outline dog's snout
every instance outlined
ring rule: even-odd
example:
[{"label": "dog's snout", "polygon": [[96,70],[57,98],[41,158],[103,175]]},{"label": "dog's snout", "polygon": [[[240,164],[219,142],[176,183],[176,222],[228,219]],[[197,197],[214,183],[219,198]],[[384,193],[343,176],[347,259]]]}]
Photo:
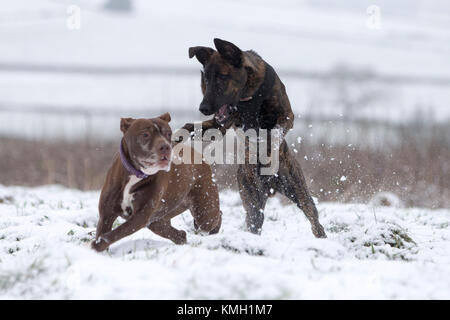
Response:
[{"label": "dog's snout", "polygon": [[171,151],[171,147],[170,145],[166,143],[163,143],[159,145],[158,149],[161,155],[165,155],[165,156],[169,155]]},{"label": "dog's snout", "polygon": [[206,115],[210,115],[212,109],[210,104],[205,102],[202,102],[199,109],[202,114]]}]

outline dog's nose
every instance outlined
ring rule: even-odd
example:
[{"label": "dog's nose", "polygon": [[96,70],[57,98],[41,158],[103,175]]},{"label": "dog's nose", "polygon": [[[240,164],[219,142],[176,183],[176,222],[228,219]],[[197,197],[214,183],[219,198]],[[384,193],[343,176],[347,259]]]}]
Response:
[{"label": "dog's nose", "polygon": [[206,115],[210,115],[211,113],[211,108],[210,104],[206,103],[207,102],[202,102],[199,109],[202,114]]},{"label": "dog's nose", "polygon": [[162,143],[159,147],[158,149],[162,156],[163,155],[169,155],[171,150],[171,146],[170,145],[166,143]]}]

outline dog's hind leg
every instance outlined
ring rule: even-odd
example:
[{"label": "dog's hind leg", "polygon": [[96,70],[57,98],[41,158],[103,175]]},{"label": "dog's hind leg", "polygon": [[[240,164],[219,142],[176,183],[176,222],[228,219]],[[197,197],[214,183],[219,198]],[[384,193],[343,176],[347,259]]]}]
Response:
[{"label": "dog's hind leg", "polygon": [[219,196],[217,186],[205,177],[205,179],[199,182],[194,186],[189,195],[191,204],[190,206],[190,210],[194,220],[194,226],[196,230],[199,229],[210,234],[215,234],[219,232],[222,221],[222,213],[220,210]]},{"label": "dog's hind leg", "polygon": [[[199,230],[207,232],[211,235],[214,234],[217,234],[220,230],[220,229],[222,221],[221,215],[222,217],[222,213],[223,212],[219,211],[219,217],[217,218],[215,223],[213,224],[205,223],[207,224],[200,224],[194,217],[194,226],[195,230],[201,229]],[[196,216],[195,210],[193,214],[191,208],[191,212],[193,216]],[[215,224],[215,227],[211,227],[214,226]]]},{"label": "dog's hind leg", "polygon": [[255,234],[260,234],[262,230],[262,226],[264,221],[264,210],[268,197],[268,192],[269,188],[268,184],[265,184],[262,177],[258,175],[258,169],[257,165],[242,165],[238,167],[237,180],[239,189],[239,193],[246,213],[246,220],[247,230]]},{"label": "dog's hind leg", "polygon": [[318,212],[313,200],[308,191],[305,179],[301,170],[300,166],[290,153],[285,142],[282,146],[282,158],[280,155],[280,164],[277,190],[283,194],[297,205],[304,213],[311,224],[312,231],[315,237],[320,238],[326,238],[326,234],[322,226],[319,221]]},{"label": "dog's hind leg", "polygon": [[176,244],[184,244],[187,242],[186,233],[185,231],[176,229],[171,225],[171,221],[169,220],[162,219],[151,223],[148,227],[148,228],[156,234],[160,236],[168,239],[172,241]]}]

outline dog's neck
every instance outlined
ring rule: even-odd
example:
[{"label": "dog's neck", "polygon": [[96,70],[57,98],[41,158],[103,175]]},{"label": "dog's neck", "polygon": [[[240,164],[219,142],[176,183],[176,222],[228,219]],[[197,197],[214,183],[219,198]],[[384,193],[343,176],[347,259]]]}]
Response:
[{"label": "dog's neck", "polygon": [[125,143],[124,139],[122,138],[119,149],[119,154],[122,165],[129,175],[133,175],[137,177],[137,178],[144,179],[149,177],[149,174],[147,174],[138,169],[133,165],[129,156],[127,156],[126,149],[124,145]]},{"label": "dog's neck", "polygon": [[264,82],[266,71],[266,64],[255,52],[251,51],[245,51],[244,54],[244,59],[243,63],[246,68],[252,72],[248,72],[248,79],[242,94],[241,102],[252,100],[255,94]]},{"label": "dog's neck", "polygon": [[267,63],[263,62],[265,67],[264,69],[263,80],[249,99],[241,99],[237,106],[237,112],[239,119],[242,124],[242,128],[245,130],[253,128],[254,129],[261,128],[263,120],[261,117],[261,109],[265,100],[269,97],[272,93],[276,78],[276,74],[273,68]]},{"label": "dog's neck", "polygon": [[[252,89],[252,93],[248,95],[248,89],[244,91],[243,98],[240,99],[240,103],[249,102],[253,100],[257,100],[261,102],[268,96],[273,89],[276,77],[276,73],[270,65],[263,61],[264,70],[259,71],[257,82],[253,82],[253,79],[249,78],[248,83],[252,84],[252,82],[257,84]],[[261,77],[261,71],[263,72]]]}]

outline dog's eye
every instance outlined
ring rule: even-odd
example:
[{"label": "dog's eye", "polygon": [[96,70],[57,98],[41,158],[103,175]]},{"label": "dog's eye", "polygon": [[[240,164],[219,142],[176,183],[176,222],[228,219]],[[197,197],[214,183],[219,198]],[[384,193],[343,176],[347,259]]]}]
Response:
[{"label": "dog's eye", "polygon": [[162,130],[162,132],[161,133],[170,139],[171,135],[171,131],[167,130]]},{"label": "dog's eye", "polygon": [[229,76],[225,74],[221,74],[219,73],[218,72],[217,77],[222,80],[227,80]]},{"label": "dog's eye", "polygon": [[148,138],[149,136],[149,134],[145,132],[146,133],[144,133],[141,135],[145,138]]}]

